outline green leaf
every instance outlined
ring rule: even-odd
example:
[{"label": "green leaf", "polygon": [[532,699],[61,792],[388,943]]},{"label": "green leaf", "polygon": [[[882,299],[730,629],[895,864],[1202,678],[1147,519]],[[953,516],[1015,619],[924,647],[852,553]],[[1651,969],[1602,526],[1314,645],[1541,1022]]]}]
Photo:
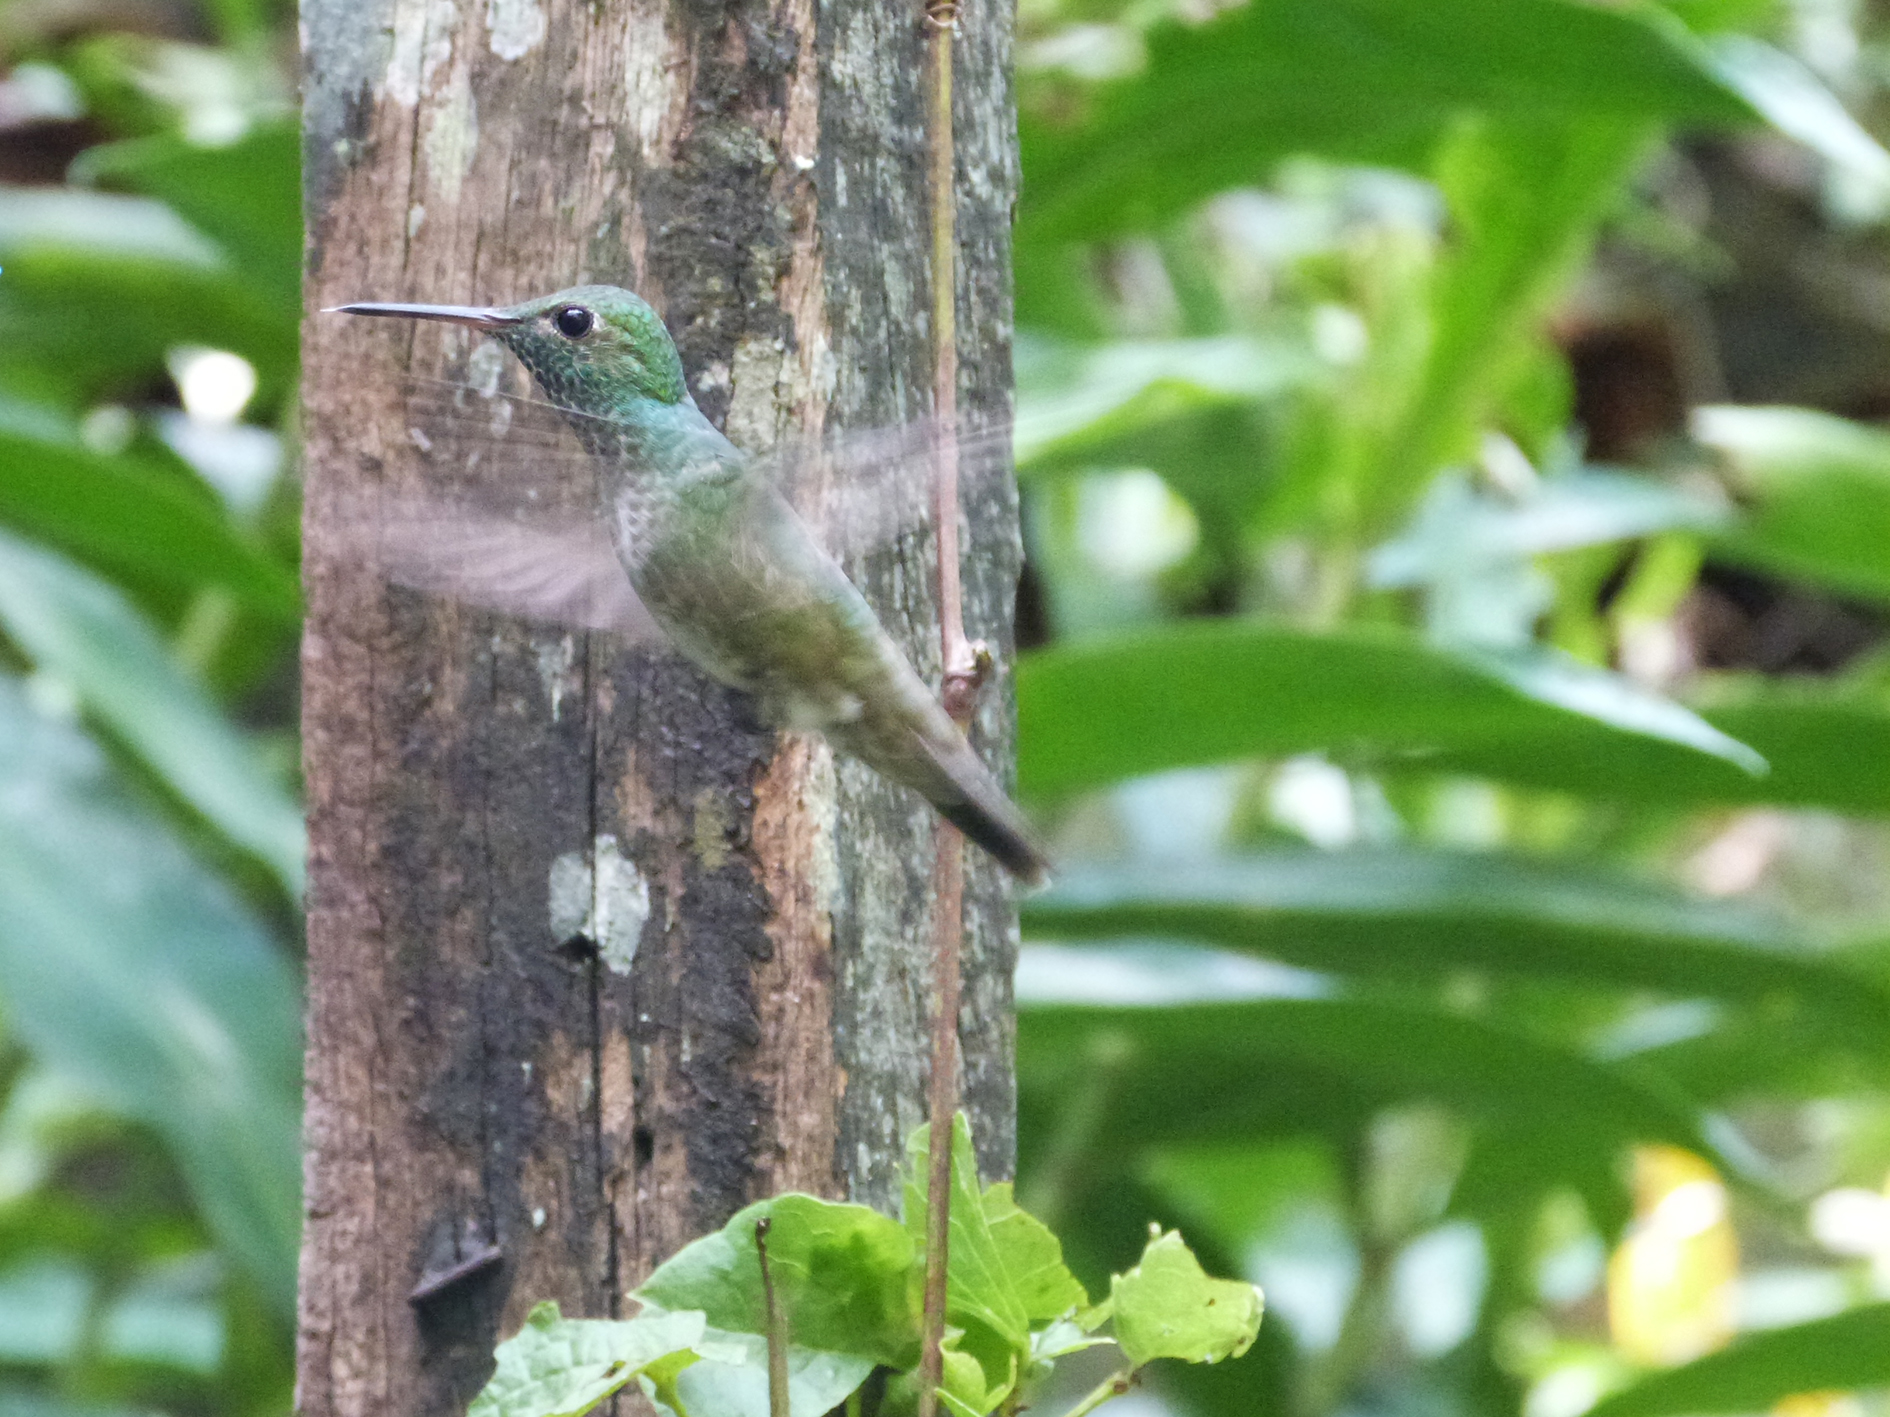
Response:
[{"label": "green leaf", "polygon": [[74,727],[33,710],[16,680],[0,676],[0,1001],[10,1025],[37,1055],[163,1136],[214,1234],[284,1316],[292,1314],[300,1230],[300,1007],[292,974],[261,927],[216,879],[186,853],[165,825],[127,797],[95,747]]},{"label": "green leaf", "polygon": [[1138,1368],[1159,1357],[1211,1363],[1243,1354],[1256,1339],[1263,1314],[1263,1298],[1258,1287],[1239,1281],[1213,1279],[1206,1275],[1178,1232],[1170,1231],[1151,1240],[1136,1268],[1112,1278],[1113,1334],[1130,1365]]},{"label": "green leaf", "polygon": [[1808,147],[1852,177],[1881,188],[1890,181],[1890,155],[1847,109],[1839,98],[1806,65],[1792,55],[1748,35],[1730,34],[1717,37],[1710,46],[1714,68],[1730,88],[1741,94],[1774,128]]},{"label": "green leaf", "polygon": [[1015,1203],[1012,1182],[995,1183],[984,1191],[982,1202],[986,1224],[1028,1321],[1034,1327],[1055,1321],[1089,1304],[1087,1292],[1063,1262],[1061,1245],[1054,1233]]},{"label": "green leaf", "polygon": [[1748,509],[1743,521],[1714,542],[1720,553],[1764,568],[1878,600],[1890,600],[1890,559],[1883,550],[1890,542],[1890,434],[1836,416],[1795,408],[1721,407],[1698,409],[1693,418],[1694,437],[1723,455]]},{"label": "green leaf", "polygon": [[1592,1417],[1664,1417],[1668,1414],[1758,1412],[1796,1394],[1890,1386],[1890,1303],[1876,1303],[1800,1325],[1743,1335],[1723,1350],[1674,1368],[1653,1374],[1604,1398],[1589,1410]]},{"label": "green leaf", "polygon": [[1692,492],[1644,476],[1591,467],[1545,479],[1521,500],[1476,494],[1463,481],[1442,479],[1407,531],[1372,551],[1368,565],[1371,583],[1382,588],[1436,584],[1491,564],[1645,536],[1677,527],[1708,531],[1728,521],[1727,509]]},{"label": "green leaf", "polygon": [[118,184],[162,201],[195,228],[215,239],[248,279],[260,281],[271,300],[293,307],[299,301],[302,243],[299,123],[270,123],[253,129],[234,145],[205,148],[170,133],[91,147],[74,162],[70,175],[77,182]]},{"label": "green leaf", "polygon": [[1099,1007],[1023,1003],[1019,1012],[1020,1135],[1051,1131],[1074,1093],[1099,1109],[1091,1144],[1096,1156],[1172,1143],[1249,1142],[1260,1136],[1323,1134],[1356,1124],[1386,1106],[1428,1100],[1469,1116],[1552,1129],[1560,1153],[1573,1160],[1637,1141],[1668,1141],[1707,1156],[1730,1175],[1740,1167],[1721,1159],[1689,1101],[1658,1081],[1495,1022],[1417,1006],[1346,998],[1271,999],[1159,1007]]},{"label": "green leaf", "polygon": [[766,1310],[755,1243],[755,1223],[764,1217],[771,1219],[767,1245],[777,1297],[793,1345],[864,1358],[899,1369],[917,1363],[919,1323],[912,1305],[911,1275],[915,1251],[901,1224],[868,1208],[789,1193],[744,1208],[719,1231],[696,1240],[661,1265],[636,1292],[637,1298],[670,1310],[702,1310],[712,1328],[743,1334],[766,1334]]},{"label": "green leaf", "polygon": [[[985,1376],[987,1392],[1001,1396],[1029,1355],[1030,1319],[985,1210],[968,1125],[961,1113],[953,1122],[946,1322],[966,1330],[959,1347],[979,1361]],[[902,1217],[916,1254],[923,1256],[928,1212],[927,1183],[930,1127],[920,1127],[908,1141]]]},{"label": "green leaf", "polygon": [[0,522],[59,548],[115,576],[193,591],[210,584],[227,590],[246,608],[278,622],[292,622],[299,616],[299,590],[293,573],[242,538],[207,497],[196,496],[178,479],[136,457],[98,455],[72,442],[24,429],[18,409],[0,406],[0,463],[7,469],[0,481]]},{"label": "green leaf", "polygon": [[301,898],[304,848],[301,808],[264,769],[241,734],[178,666],[154,631],[114,587],[49,551],[0,530],[0,627],[44,669],[69,682],[88,706],[181,797],[237,844],[270,865],[292,899]]},{"label": "green leaf", "polygon": [[563,1319],[556,1303],[537,1304],[520,1332],[497,1347],[495,1373],[471,1405],[468,1417],[577,1417],[631,1382],[649,1365],[698,1343],[706,1327],[701,1313],[659,1313],[621,1321]]},{"label": "green leaf", "polygon": [[219,248],[164,203],[150,199],[68,189],[0,186],[0,253],[15,257],[50,248],[81,251],[122,260],[159,262],[205,270],[221,269],[225,260]]},{"label": "green leaf", "polygon": [[[1625,801],[1678,810],[1696,805],[1768,802],[1876,814],[1890,811],[1890,704],[1875,690],[1825,682],[1768,682],[1754,678],[1712,684],[1700,697],[1702,716],[1716,728],[1762,754],[1770,771],[1756,777],[1720,760],[1648,737],[1630,737],[1576,718],[1485,742],[1452,746],[1425,760],[1407,759],[1404,766],[1426,771],[1473,774],[1575,793],[1599,801]],[[1381,756],[1379,767],[1398,766]]]},{"label": "green leaf", "polygon": [[1339,753],[1410,753],[1472,748],[1493,741],[1526,743],[1577,724],[1604,725],[1610,742],[1650,737],[1749,766],[1757,755],[1687,711],[1616,676],[1547,654],[1458,651],[1426,645],[1404,636],[1357,629],[1317,635],[1254,620],[1191,621],[1136,633],[1053,647],[1024,656],[1018,667],[1020,788],[1029,794],[1059,794],[1169,768],[1318,749]]},{"label": "green leaf", "polygon": [[1651,988],[1682,996],[1791,1000],[1829,1026],[1841,1019],[1873,1040],[1890,1028],[1890,996],[1872,980],[1817,953],[1803,931],[1743,903],[1703,900],[1627,879],[1496,855],[1372,849],[1341,852],[1295,850],[1218,861],[1076,868],[1063,872],[1052,889],[1025,902],[1023,924],[1031,939],[1181,938],[1203,941],[1312,968],[1423,982],[1460,967],[1623,990]]},{"label": "green leaf", "polygon": [[[727,1333],[712,1328],[696,1347],[701,1359],[682,1368],[673,1381],[674,1407],[681,1417],[771,1417],[766,1337],[760,1335]],[[788,1350],[788,1397],[791,1417],[821,1417],[840,1406],[870,1376],[876,1365],[870,1357],[811,1349],[793,1343]]]},{"label": "green leaf", "polygon": [[1096,92],[1081,126],[1065,130],[1027,116],[1020,128],[1028,183],[1019,215],[1019,242],[1084,239],[1164,225],[1212,192],[1260,179],[1280,157],[1304,151],[1339,160],[1423,167],[1436,140],[1465,112],[1559,122],[1593,118],[1695,124],[1750,123],[1754,109],[1717,74],[1705,50],[1668,17],[1648,7],[1602,7],[1569,0],[1465,0],[1416,6],[1401,0],[1272,0],[1236,9],[1203,26],[1171,23],[1149,33],[1147,70]]},{"label": "green leaf", "polygon": [[1014,449],[1019,465],[1068,465],[1110,461],[1111,447],[1130,436],[1157,430],[1202,410],[1249,402],[1300,384],[1320,371],[1317,362],[1300,346],[1245,335],[1163,341],[1116,341],[1094,346],[1053,345],[1044,340],[1020,340],[1017,361],[1018,405]]}]

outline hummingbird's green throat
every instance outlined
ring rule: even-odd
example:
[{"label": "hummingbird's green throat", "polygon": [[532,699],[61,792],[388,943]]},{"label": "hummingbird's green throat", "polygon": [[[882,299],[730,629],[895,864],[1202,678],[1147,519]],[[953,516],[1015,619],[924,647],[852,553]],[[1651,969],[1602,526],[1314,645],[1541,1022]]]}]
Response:
[{"label": "hummingbird's green throat", "polygon": [[[482,330],[506,345],[563,413],[597,466],[605,520],[618,564],[642,607],[684,656],[719,680],[754,695],[764,717],[781,726],[816,730],[887,777],[922,793],[940,812],[1018,876],[1035,882],[1048,867],[1024,820],[835,561],[821,548],[769,476],[706,419],[688,393],[676,348],[660,318],[640,296],[616,287],[594,284],[499,308],[368,303],[336,307],[342,313],[448,321]],[[521,597],[512,609],[543,613]]]}]

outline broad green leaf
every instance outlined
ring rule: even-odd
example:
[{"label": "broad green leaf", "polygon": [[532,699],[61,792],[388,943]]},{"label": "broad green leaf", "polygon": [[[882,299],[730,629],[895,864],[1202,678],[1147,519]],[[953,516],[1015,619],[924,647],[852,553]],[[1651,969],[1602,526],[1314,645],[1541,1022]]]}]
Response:
[{"label": "broad green leaf", "polygon": [[[1596,229],[1618,200],[1621,187],[1649,147],[1649,126],[1621,116],[1568,123],[1539,114],[1525,121],[1462,123],[1437,150],[1433,171],[1446,199],[1455,231],[1429,281],[1425,355],[1416,378],[1394,385],[1392,403],[1367,465],[1366,493],[1377,535],[1402,521],[1439,466],[1470,461],[1482,430],[1499,419],[1501,394],[1528,362],[1547,308],[1586,257]],[[1526,7],[1504,7],[1517,16]]]},{"label": "broad green leaf", "polygon": [[236,143],[220,147],[201,147],[175,135],[159,135],[89,148],[75,163],[71,175],[75,180],[128,186],[144,196],[162,199],[167,207],[217,242],[248,279],[260,281],[274,302],[293,308],[299,296],[302,243],[299,124],[279,123],[258,126]]},{"label": "broad green leaf", "polygon": [[59,548],[115,576],[193,591],[206,585],[227,589],[244,607],[273,620],[292,622],[299,613],[299,591],[293,573],[242,538],[208,497],[197,497],[179,480],[135,457],[98,455],[72,442],[19,430],[21,420],[0,409],[0,522]]},{"label": "broad green leaf", "polygon": [[1029,1322],[1033,1327],[1057,1320],[1090,1303],[1086,1291],[1064,1264],[1060,1244],[1054,1233],[1016,1204],[1011,1182],[998,1182],[983,1191],[983,1210],[990,1234]]},{"label": "broad green leaf", "polygon": [[1385,1105],[1423,1101],[1445,1105],[1467,1116],[1551,1129],[1570,1158],[1637,1141],[1666,1140],[1708,1157],[1730,1175],[1740,1168],[1722,1160],[1687,1099],[1653,1079],[1491,1021],[1411,1005],[1342,999],[1275,999],[1144,1008],[1026,1005],[1019,1012],[1020,1135],[1051,1127],[1074,1096],[1098,1111],[1090,1143],[1096,1155],[1175,1142],[1194,1144],[1335,1131],[1359,1124]]},{"label": "broad green leaf", "polygon": [[[149,256],[120,256],[103,247],[36,243],[17,250],[0,242],[0,351],[0,372],[13,390],[50,396],[78,408],[140,388],[162,369],[167,350],[189,343],[233,351],[256,365],[266,391],[285,389],[297,359],[297,311],[226,265],[182,264]],[[91,320],[73,320],[72,311],[108,310],[114,336],[100,340]],[[104,201],[104,194],[80,194]]]},{"label": "broad green leaf", "polygon": [[1753,777],[1764,777],[1769,767],[1762,755],[1712,725],[1684,705],[1645,688],[1629,678],[1584,663],[1555,650],[1534,647],[1498,650],[1464,646],[1456,652],[1535,702],[1568,710],[1572,714],[1644,739],[1674,744],[1731,763]]},{"label": "broad green leaf", "polygon": [[90,708],[185,800],[237,844],[270,865],[292,899],[299,899],[302,890],[304,839],[300,807],[258,762],[242,735],[176,663],[154,631],[115,588],[59,556],[0,530],[0,628],[43,669],[67,681]]},{"label": "broad green leaf", "polygon": [[1475,493],[1460,479],[1440,480],[1408,530],[1373,550],[1367,566],[1372,583],[1383,588],[1434,584],[1484,565],[1628,539],[1679,528],[1707,531],[1727,521],[1727,509],[1690,491],[1641,476],[1600,468],[1544,478],[1532,494],[1508,500]]},{"label": "broad green leaf", "polygon": [[1170,1231],[1151,1240],[1137,1266],[1112,1278],[1113,1336],[1131,1366],[1138,1368],[1159,1357],[1211,1363],[1243,1354],[1256,1339],[1264,1310],[1260,1289],[1245,1282],[1209,1278],[1177,1231]]},{"label": "broad green leaf", "polygon": [[[966,1331],[960,1348],[980,1361],[989,1393],[1008,1385],[1029,1355],[1029,1314],[987,1216],[967,1122],[961,1113],[953,1121],[946,1321]],[[930,1127],[921,1127],[909,1138],[904,1179],[903,1221],[916,1255],[923,1256],[928,1212],[927,1183]]]},{"label": "broad green leaf", "polygon": [[1053,647],[1023,657],[1018,666],[1020,788],[1033,795],[1062,793],[1174,767],[1317,750],[1343,754],[1431,753],[1552,736],[1574,724],[1601,726],[1609,742],[1650,737],[1749,766],[1755,754],[1681,708],[1623,679],[1558,656],[1447,650],[1396,635],[1358,629],[1316,635],[1254,620],[1191,621],[1129,635]]},{"label": "broad green leaf", "polygon": [[1468,111],[1558,122],[1592,118],[1697,124],[1753,122],[1755,111],[1715,71],[1703,48],[1657,10],[1593,6],[1570,0],[1461,0],[1448,4],[1412,5],[1400,0],[1272,0],[1231,10],[1205,26],[1172,23],[1149,33],[1147,70],[1098,91],[1081,126],[1061,130],[1040,119],[1022,124],[1024,164],[1030,178],[1020,212],[1020,243],[1091,238],[1161,225],[1215,191],[1260,179],[1278,158],[1302,151],[1336,159],[1422,166],[1437,136]]},{"label": "broad green leaf", "polygon": [[911,1274],[916,1254],[902,1225],[863,1206],[835,1203],[791,1192],[744,1208],[720,1230],[692,1242],[660,1266],[636,1292],[638,1298],[673,1311],[701,1310],[712,1327],[733,1333],[766,1334],[766,1313],[755,1241],[755,1223],[765,1216],[772,1221],[766,1244],[778,1300],[793,1343],[805,1348],[862,1357],[897,1368],[916,1363],[919,1328],[912,1301]]},{"label": "broad green leaf", "polygon": [[1019,465],[1107,461],[1110,449],[1132,435],[1160,428],[1205,409],[1252,401],[1304,382],[1320,369],[1304,347],[1247,336],[1227,336],[1209,339],[1111,342],[1094,346],[1053,345],[1041,340],[1021,341],[1018,352],[1018,407],[1014,448]]},{"label": "broad green leaf", "polygon": [[123,260],[152,261],[212,271],[223,266],[225,258],[217,246],[164,203],[146,198],[59,188],[0,186],[0,252],[13,257],[49,248],[81,251]]},{"label": "broad green leaf", "polygon": [[[1777,803],[1873,814],[1890,812],[1890,703],[1868,688],[1817,682],[1768,682],[1754,678],[1711,685],[1695,701],[1706,721],[1763,756],[1769,771],[1757,777],[1727,762],[1648,737],[1627,737],[1589,721],[1572,718],[1483,742],[1453,745],[1428,758],[1407,758],[1402,766],[1429,771],[1473,774],[1574,793],[1600,801],[1626,801],[1677,809],[1703,804]],[[1362,755],[1358,761],[1390,768],[1399,764],[1384,755]]]},{"label": "broad green leaf", "polygon": [[1759,1412],[1797,1394],[1890,1386],[1890,1303],[1875,1303],[1805,1324],[1742,1335],[1725,1349],[1674,1368],[1652,1374],[1590,1407],[1591,1417],[1665,1417],[1669,1414]]},{"label": "broad green leaf", "polygon": [[1890,434],[1856,422],[1805,409],[1720,406],[1698,410],[1693,417],[1693,436],[1725,457],[1747,510],[1740,523],[1715,541],[1722,554],[1840,590],[1881,600],[1890,599],[1890,467]]},{"label": "broad green leaf", "polygon": [[1653,988],[1684,996],[1794,1000],[1805,1013],[1877,1038],[1890,1028],[1890,996],[1876,982],[1817,953],[1803,930],[1743,903],[1698,899],[1642,882],[1502,856],[1404,850],[1290,851],[1216,861],[1076,868],[1062,872],[1051,890],[1024,902],[1024,928],[1033,939],[1195,939],[1312,968],[1419,981],[1459,968],[1559,979],[1613,989]]},{"label": "broad green leaf", "polygon": [[556,1303],[537,1304],[521,1331],[498,1346],[494,1374],[472,1404],[468,1417],[577,1417],[636,1379],[642,1369],[678,1351],[692,1348],[702,1337],[706,1325],[700,1313],[658,1313],[620,1321],[563,1319]]},{"label": "broad green leaf", "polygon": [[148,1123],[164,1138],[215,1236],[285,1316],[292,1313],[300,1229],[300,1011],[292,974],[257,921],[150,815],[124,793],[96,748],[70,724],[46,717],[30,706],[16,680],[0,678],[0,1005],[11,1028],[34,1052],[115,1107]]},{"label": "broad green leaf", "polygon": [[[682,1368],[673,1382],[674,1404],[680,1417],[771,1417],[767,1344],[764,1336],[709,1330],[697,1347],[700,1359]],[[791,1344],[788,1350],[788,1396],[791,1417],[822,1417],[842,1404],[867,1379],[876,1365],[870,1357],[811,1349]]]},{"label": "broad green leaf", "polygon": [[1855,178],[1883,187],[1890,182],[1890,155],[1847,109],[1839,98],[1802,61],[1749,35],[1729,34],[1716,38],[1710,47],[1714,68],[1730,88],[1742,95],[1778,131],[1797,140]]}]

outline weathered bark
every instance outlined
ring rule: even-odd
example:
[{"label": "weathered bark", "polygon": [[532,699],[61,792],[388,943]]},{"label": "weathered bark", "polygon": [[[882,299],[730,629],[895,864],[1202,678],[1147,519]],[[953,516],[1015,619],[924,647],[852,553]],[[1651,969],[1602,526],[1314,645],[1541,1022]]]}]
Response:
[{"label": "weathered bark", "polygon": [[[807,738],[759,729],[736,699],[672,657],[489,615],[382,586],[345,529],[378,498],[482,476],[449,428],[415,441],[396,390],[400,372],[449,373],[468,352],[458,332],[317,315],[345,299],[504,302],[586,280],[633,285],[667,315],[701,406],[750,445],[797,427],[883,424],[924,413],[929,374],[920,6],[857,0],[612,0],[541,7],[533,0],[304,0],[307,207],[305,743],[311,814],[307,1226],[303,1258],[299,1406],[304,1414],[439,1414],[460,1409],[489,1373],[491,1346],[537,1299],[604,1316],[653,1264],[748,1200],[788,1186],[891,1205],[902,1136],[923,1118],[931,820],[924,804]],[[1013,186],[1007,6],[968,4],[959,60],[961,397],[968,407],[1003,407],[1009,380],[1008,216]],[[1004,882],[979,858],[969,877],[965,1093],[987,1169],[1005,1172],[1013,1146],[1009,990],[1014,918]],[[1018,551],[1010,489],[981,482],[965,509],[967,628],[1005,650]],[[892,631],[937,675],[932,536],[923,529],[848,565]],[[983,699],[979,746],[993,758],[1008,749],[1009,698],[1001,679]],[[589,488],[557,485],[545,493],[579,504]]]}]

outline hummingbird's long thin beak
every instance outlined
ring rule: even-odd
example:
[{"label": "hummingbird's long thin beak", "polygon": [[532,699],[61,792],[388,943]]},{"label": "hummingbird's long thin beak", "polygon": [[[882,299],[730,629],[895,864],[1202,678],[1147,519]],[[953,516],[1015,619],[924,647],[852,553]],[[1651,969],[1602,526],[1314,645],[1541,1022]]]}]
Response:
[{"label": "hummingbird's long thin beak", "polygon": [[484,329],[501,329],[524,323],[523,318],[492,308],[438,305],[362,302],[324,309],[322,313],[341,313],[443,321]]}]

